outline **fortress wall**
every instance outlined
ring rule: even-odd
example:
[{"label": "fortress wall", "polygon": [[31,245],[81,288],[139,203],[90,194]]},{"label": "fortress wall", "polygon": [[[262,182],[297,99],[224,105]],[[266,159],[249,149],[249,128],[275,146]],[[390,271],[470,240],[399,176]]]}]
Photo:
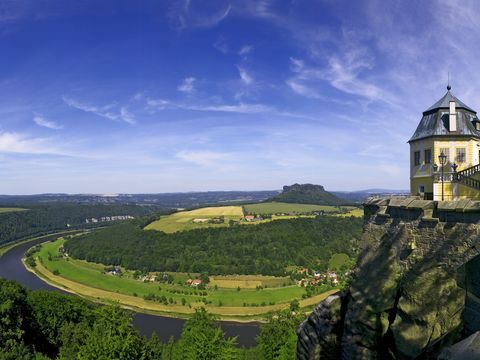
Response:
[{"label": "fortress wall", "polygon": [[480,328],[480,201],[465,200],[440,202],[421,200],[417,197],[372,199],[365,204],[364,233],[360,244],[359,255],[353,281],[349,289],[321,303],[310,317],[299,328],[298,350],[297,357],[301,359],[334,358],[340,354],[342,359],[386,359],[394,357],[408,359],[438,353],[439,349],[456,341]]}]

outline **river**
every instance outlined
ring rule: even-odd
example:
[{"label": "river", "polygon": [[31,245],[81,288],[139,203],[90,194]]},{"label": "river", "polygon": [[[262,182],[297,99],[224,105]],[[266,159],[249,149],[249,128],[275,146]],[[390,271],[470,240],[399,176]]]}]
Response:
[{"label": "river", "polygon": [[[66,294],[67,293],[46,283],[40,278],[25,269],[21,261],[24,253],[27,249],[38,243],[44,242],[44,239],[39,239],[16,246],[0,257],[0,277],[16,281],[27,288],[34,290],[42,289],[40,290],[57,291]],[[167,342],[171,336],[178,340],[185,320],[176,318],[139,313],[135,313],[133,319],[133,324],[143,336],[150,336],[154,331],[160,340]],[[222,321],[220,324],[227,336],[237,336],[237,342],[239,346],[250,347],[255,345],[255,338],[259,331],[259,326],[255,323],[239,323]]]}]

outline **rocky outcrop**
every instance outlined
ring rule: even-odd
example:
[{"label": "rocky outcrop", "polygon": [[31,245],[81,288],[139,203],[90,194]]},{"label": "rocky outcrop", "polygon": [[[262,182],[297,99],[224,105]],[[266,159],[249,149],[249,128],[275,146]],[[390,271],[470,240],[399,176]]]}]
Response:
[{"label": "rocky outcrop", "polygon": [[329,205],[342,205],[346,203],[346,201],[326,191],[323,186],[311,184],[294,184],[290,186],[283,186],[283,192],[269,199],[271,201],[294,203]]},{"label": "rocky outcrop", "polygon": [[338,358],[349,359],[400,359],[435,358],[443,348],[480,329],[480,260],[480,202],[466,200],[447,202],[426,201],[413,198],[373,199],[365,205],[365,223],[354,280],[347,292],[332,300],[322,302],[299,329],[297,358],[302,359]]},{"label": "rocky outcrop", "polygon": [[311,358],[332,359],[339,359],[339,346],[343,327],[342,320],[342,304],[345,304],[345,294],[341,292],[328,297],[317,306],[307,320],[300,326],[298,335],[299,335],[297,348],[298,356],[307,359]]}]

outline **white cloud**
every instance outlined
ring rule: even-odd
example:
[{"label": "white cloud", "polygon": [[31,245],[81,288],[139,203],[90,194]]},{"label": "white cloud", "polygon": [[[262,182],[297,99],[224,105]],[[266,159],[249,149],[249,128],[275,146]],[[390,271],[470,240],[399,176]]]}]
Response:
[{"label": "white cloud", "polygon": [[254,81],[253,77],[242,67],[241,66],[237,66],[241,80],[244,84],[249,85]]},{"label": "white cloud", "polygon": [[299,81],[294,79],[291,79],[286,82],[289,87],[296,93],[302,96],[310,98],[321,98],[321,97],[317,92],[317,91],[304,84],[300,83]]},{"label": "white cloud", "polygon": [[231,5],[225,6],[223,3],[218,10],[209,8],[208,5],[206,11],[200,8],[196,9],[192,1],[188,0],[175,2],[169,13],[170,21],[171,26],[175,29],[180,30],[187,28],[209,28],[214,27],[227,17],[232,9]]},{"label": "white cloud", "polygon": [[51,121],[45,118],[44,116],[36,114],[33,118],[33,120],[37,125],[51,129],[56,130],[62,129],[64,127],[62,126],[57,124],[53,121]]},{"label": "white cloud", "polygon": [[127,107],[123,106],[125,107],[121,107],[120,112],[120,118],[124,121],[132,125],[136,123],[135,115],[128,111]]},{"label": "white cloud", "polygon": [[242,46],[238,52],[238,55],[245,56],[249,54],[253,51],[253,46],[251,45],[244,45],[243,48]]},{"label": "white cloud", "polygon": [[194,106],[190,107],[192,110],[207,111],[230,112],[237,113],[256,113],[269,112],[275,109],[267,105],[259,104],[249,104],[239,103],[241,104],[227,105],[223,105],[201,106]]},{"label": "white cloud", "polygon": [[143,92],[139,92],[135,94],[132,98],[134,100],[138,101],[143,99],[144,98],[144,94]]},{"label": "white cloud", "polygon": [[304,67],[304,61],[301,60],[296,58],[290,57],[291,69],[293,72],[297,72],[297,73],[302,71]]},{"label": "white cloud", "polygon": [[229,104],[221,104],[211,105],[197,104],[177,103],[163,99],[147,99],[147,108],[154,110],[179,109],[197,111],[206,111],[219,112],[238,113],[247,114],[269,112],[275,111],[275,108],[262,104],[251,104],[247,103]]},{"label": "white cloud", "polygon": [[128,111],[127,107],[123,106],[118,110],[114,110],[115,104],[111,104],[101,107],[89,105],[68,97],[63,96],[63,101],[69,106],[85,112],[92,113],[96,115],[110,120],[117,121],[123,121],[131,125],[136,123],[134,114]]},{"label": "white cloud", "polygon": [[57,149],[50,145],[47,139],[37,138],[30,138],[25,135],[13,132],[0,132],[0,152],[7,153],[37,154],[63,154],[61,151]]},{"label": "white cloud", "polygon": [[208,151],[181,151],[176,154],[176,157],[182,160],[193,163],[198,165],[207,166],[211,166],[217,164],[221,160],[228,158],[228,154],[218,152]]},{"label": "white cloud", "polygon": [[177,107],[171,102],[167,100],[161,99],[147,99],[146,103],[148,108],[152,109],[161,110],[167,109],[169,108],[173,108]]},{"label": "white cloud", "polygon": [[195,92],[195,88],[194,84],[196,81],[197,80],[193,77],[186,77],[178,87],[177,89],[182,92],[189,94]]}]

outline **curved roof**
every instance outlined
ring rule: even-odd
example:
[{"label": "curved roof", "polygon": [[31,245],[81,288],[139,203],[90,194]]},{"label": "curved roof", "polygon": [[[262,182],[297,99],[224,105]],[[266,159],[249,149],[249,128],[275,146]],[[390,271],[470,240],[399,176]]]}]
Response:
[{"label": "curved roof", "polygon": [[449,105],[450,101],[455,101],[457,110],[458,109],[464,109],[471,112],[476,113],[476,112],[461,101],[453,95],[451,93],[449,88],[447,92],[447,93],[439,100],[429,108],[423,112],[424,115],[435,111],[439,109],[449,109]]},{"label": "curved roof", "polygon": [[[466,105],[450,93],[450,89],[449,87],[447,93],[438,101],[423,113],[423,116],[414,134],[409,141],[409,142],[435,136],[466,136],[480,138],[480,131],[477,130],[473,123],[480,122],[475,111]],[[449,105],[450,101],[455,101],[456,105],[457,121],[457,126],[455,131],[450,131],[449,126]]]}]

